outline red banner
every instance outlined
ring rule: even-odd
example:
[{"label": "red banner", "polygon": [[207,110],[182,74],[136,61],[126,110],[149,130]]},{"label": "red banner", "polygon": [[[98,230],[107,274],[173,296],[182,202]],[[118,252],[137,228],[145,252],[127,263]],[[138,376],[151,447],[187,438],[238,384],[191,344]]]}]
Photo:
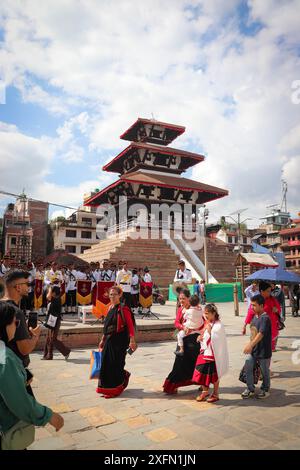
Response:
[{"label": "red banner", "polygon": [[152,291],[153,283],[151,282],[141,282],[140,285],[140,290],[139,301],[140,305],[144,308],[147,308],[151,306],[153,302],[152,295]]},{"label": "red banner", "polygon": [[102,281],[98,281],[97,284],[97,292],[94,306],[93,307],[93,313],[97,318],[104,317],[106,316],[109,308],[110,307],[109,290],[115,283],[111,281],[106,282]]},{"label": "red banner", "polygon": [[300,240],[290,240],[289,242],[288,240],[288,245],[291,246],[296,246],[300,245]]},{"label": "red banner", "polygon": [[43,303],[43,280],[39,279],[35,279],[34,294],[34,308],[37,309],[41,308]]},{"label": "red banner", "polygon": [[61,284],[60,288],[61,298],[61,305],[64,306],[66,302],[66,284],[64,280]]},{"label": "red banner", "polygon": [[91,304],[92,298],[91,291],[92,285],[92,281],[88,280],[78,280],[77,283],[77,304],[80,305],[87,305]]}]

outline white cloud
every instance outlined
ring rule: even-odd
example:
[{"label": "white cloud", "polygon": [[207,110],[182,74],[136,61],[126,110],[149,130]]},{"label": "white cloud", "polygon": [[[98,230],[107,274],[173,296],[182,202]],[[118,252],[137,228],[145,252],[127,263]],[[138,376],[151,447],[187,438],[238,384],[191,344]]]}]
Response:
[{"label": "white cloud", "polygon": [[[264,215],[266,204],[280,202],[280,181],[282,168],[289,185],[288,200],[292,211],[298,211],[299,197],[296,190],[297,158],[300,153],[299,134],[299,106],[291,103],[291,83],[297,79],[300,61],[296,47],[300,39],[297,13],[298,0],[279,2],[275,0],[248,0],[250,13],[248,27],[252,20],[262,22],[263,27],[255,36],[241,34],[237,13],[238,1],[154,0],[149,4],[135,0],[120,0],[113,2],[90,0],[75,3],[71,0],[44,2],[14,0],[3,4],[5,39],[0,55],[0,61],[6,82],[14,83],[21,91],[25,100],[36,103],[55,114],[63,116],[65,120],[57,131],[57,137],[48,141],[50,153],[65,162],[79,163],[86,159],[88,151],[99,152],[99,167],[127,144],[119,140],[119,135],[139,116],[150,117],[185,125],[188,131],[174,145],[205,153],[208,159],[193,170],[193,178],[230,190],[230,196],[210,205],[215,217],[242,207],[253,207],[257,216]],[[40,165],[44,168],[43,178],[46,194],[52,191],[63,200],[72,200],[73,188],[50,187],[47,182],[47,174],[51,169],[51,162],[42,154]],[[23,138],[40,156],[42,138],[33,141]],[[78,133],[87,140],[87,150],[78,139]],[[25,158],[25,152],[21,148],[18,162]],[[50,86],[44,90],[43,82]],[[55,86],[55,93],[50,91]]]},{"label": "white cloud", "polygon": [[[51,171],[51,167],[60,143],[60,139],[53,139],[43,136],[40,139],[27,136],[19,131],[16,126],[8,125],[0,122],[0,161],[1,189],[5,191],[20,194],[24,187],[27,196],[50,202],[69,206],[76,207],[82,204],[84,193],[88,192],[95,188],[107,185],[115,179],[115,175],[111,175],[107,173],[100,173],[100,168],[98,168],[99,179],[86,179],[75,185],[61,185],[48,182],[47,179]],[[74,156],[70,155],[70,159]]]},{"label": "white cloud", "polygon": [[0,164],[1,184],[4,190],[20,193],[24,187],[29,192],[40,180],[45,178],[49,172],[49,166],[53,155],[51,146],[49,146],[47,136],[40,139],[33,138],[19,132],[16,127],[2,123],[0,127]]}]

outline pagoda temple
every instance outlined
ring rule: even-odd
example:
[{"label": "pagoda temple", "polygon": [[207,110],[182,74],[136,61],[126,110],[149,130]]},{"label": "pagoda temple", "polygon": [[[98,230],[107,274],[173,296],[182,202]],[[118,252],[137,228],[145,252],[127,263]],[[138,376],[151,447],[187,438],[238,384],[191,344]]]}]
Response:
[{"label": "pagoda temple", "polygon": [[[103,204],[112,204],[117,212],[117,221],[122,196],[126,198],[128,208],[133,204],[143,204],[151,211],[151,204],[166,204],[170,207],[175,204],[182,206],[186,204],[191,205],[192,213],[196,215],[196,206],[228,195],[228,191],[180,176],[183,172],[204,160],[204,156],[199,154],[173,148],[168,146],[175,139],[185,132],[185,127],[157,121],[153,119],[138,118],[134,124],[119,137],[124,140],[130,141],[129,145],[113,159],[103,167],[104,171],[119,173],[119,178],[113,183],[100,191],[89,196],[83,203],[87,206],[92,206],[96,207]],[[186,223],[183,217],[182,224]],[[158,223],[163,224],[162,219]]]}]

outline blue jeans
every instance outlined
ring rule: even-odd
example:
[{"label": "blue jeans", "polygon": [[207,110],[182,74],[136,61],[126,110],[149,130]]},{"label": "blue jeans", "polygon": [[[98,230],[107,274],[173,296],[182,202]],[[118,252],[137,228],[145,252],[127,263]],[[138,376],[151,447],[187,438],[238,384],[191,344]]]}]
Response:
[{"label": "blue jeans", "polygon": [[[247,383],[247,387],[251,392],[255,391],[253,370],[256,362],[256,357],[255,359],[250,353],[246,358],[245,364],[245,368]],[[270,366],[271,358],[266,359],[259,359],[259,362],[263,380],[261,387],[265,392],[268,392],[270,388]]]}]

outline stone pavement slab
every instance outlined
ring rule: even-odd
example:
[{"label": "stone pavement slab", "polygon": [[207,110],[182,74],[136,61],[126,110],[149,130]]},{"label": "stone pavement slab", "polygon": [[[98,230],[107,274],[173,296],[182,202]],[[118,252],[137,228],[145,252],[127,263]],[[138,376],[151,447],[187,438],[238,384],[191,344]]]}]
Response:
[{"label": "stone pavement slab", "polygon": [[126,368],[132,373],[128,388],[121,396],[107,401],[95,392],[97,381],[88,379],[90,354],[92,348],[74,349],[68,362],[57,352],[53,361],[41,361],[41,352],[31,354],[31,368],[34,375],[33,387],[37,400],[62,414],[66,424],[58,434],[50,425],[37,429],[35,442],[30,449],[132,450],[139,449],[156,450],[229,449],[300,449],[300,366],[295,359],[294,341],[300,339],[300,318],[293,318],[288,312],[285,330],[281,332],[278,344],[278,351],[273,354],[272,365],[271,396],[265,400],[242,400],[240,395],[245,386],[237,378],[244,362],[243,347],[249,338],[240,334],[246,311],[246,304],[241,305],[241,317],[234,317],[233,304],[219,304],[219,310],[227,332],[230,360],[230,370],[228,375],[222,379],[220,387],[220,401],[214,404],[197,403],[198,387],[193,386],[180,389],[177,395],[169,396],[162,393],[162,384],[173,366],[175,342],[141,343],[134,355],[127,359]]}]

